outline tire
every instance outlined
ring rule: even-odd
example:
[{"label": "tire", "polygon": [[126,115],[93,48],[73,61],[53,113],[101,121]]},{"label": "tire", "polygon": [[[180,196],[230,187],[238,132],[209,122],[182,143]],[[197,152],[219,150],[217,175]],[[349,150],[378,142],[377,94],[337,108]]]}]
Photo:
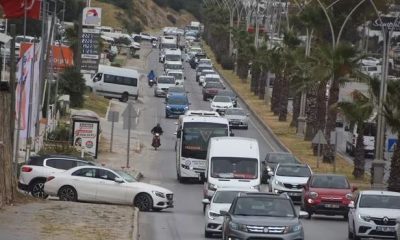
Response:
[{"label": "tire", "polygon": [[210,232],[205,230],[204,234],[206,238],[210,238],[214,235]]},{"label": "tire", "polygon": [[153,201],[151,197],[151,196],[146,193],[141,193],[137,195],[134,200],[134,206],[138,208],[141,211],[150,211],[153,207]]},{"label": "tire", "polygon": [[34,182],[30,184],[30,192],[33,197],[38,198],[46,199],[49,196],[44,192],[44,188],[45,180],[35,180]]},{"label": "tire", "polygon": [[123,102],[127,102],[129,100],[129,96],[127,92],[124,92],[121,97],[120,101]]},{"label": "tire", "polygon": [[58,192],[58,195],[61,201],[73,201],[73,202],[77,201],[78,198],[76,190],[73,187],[69,186],[62,186]]}]

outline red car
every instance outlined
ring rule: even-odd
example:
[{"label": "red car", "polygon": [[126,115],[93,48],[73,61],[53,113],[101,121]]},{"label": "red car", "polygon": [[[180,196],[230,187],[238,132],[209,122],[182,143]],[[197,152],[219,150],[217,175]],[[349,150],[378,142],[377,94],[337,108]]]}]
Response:
[{"label": "red car", "polygon": [[312,214],[335,215],[342,215],[346,220],[347,218],[349,209],[348,206],[353,199],[353,192],[358,189],[350,185],[348,180],[344,175],[324,174],[314,174],[309,179],[303,190],[301,208],[308,213],[310,219]]},{"label": "red car", "polygon": [[203,100],[206,101],[207,101],[208,98],[212,98],[216,95],[217,95],[220,90],[224,90],[225,88],[225,87],[222,83],[218,82],[207,82],[205,86],[203,88],[202,92],[203,96]]}]

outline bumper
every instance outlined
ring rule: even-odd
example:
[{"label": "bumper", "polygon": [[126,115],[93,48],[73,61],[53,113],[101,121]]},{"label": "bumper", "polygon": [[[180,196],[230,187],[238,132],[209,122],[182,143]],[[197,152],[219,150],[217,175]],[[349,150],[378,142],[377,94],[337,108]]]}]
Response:
[{"label": "bumper", "polygon": [[51,185],[45,183],[44,188],[45,189],[43,189],[45,193],[51,196],[58,196],[58,188],[56,188]]},{"label": "bumper", "polygon": [[216,233],[220,233],[222,232],[222,228],[223,218],[221,217],[217,217],[213,219],[210,219],[207,215],[209,214],[206,214],[205,226],[205,230],[208,232]]},{"label": "bumper", "polygon": [[254,233],[244,232],[236,230],[229,229],[229,231],[224,235],[228,238],[226,239],[237,240],[243,240],[260,239],[264,239],[285,240],[303,240],[304,238],[304,233],[301,231],[292,233],[284,234],[274,234]]},{"label": "bumper", "polygon": [[357,224],[356,227],[357,236],[364,238],[369,238],[388,239],[392,239],[396,238],[396,226],[382,226],[376,225],[373,223],[363,223],[357,227]]},{"label": "bumper", "polygon": [[183,110],[178,110],[166,109],[166,115],[171,116],[179,116],[185,114],[186,110],[182,109]]},{"label": "bumper", "polygon": [[154,92],[155,96],[164,97],[166,97],[167,93],[168,92],[161,89],[156,89]]},{"label": "bumper", "polygon": [[230,127],[237,128],[247,128],[248,126],[248,122],[238,121],[229,121],[229,123]]},{"label": "bumper", "polygon": [[290,198],[291,198],[293,202],[301,202],[302,196],[302,190],[295,191],[287,189],[281,189],[273,188],[273,192],[280,194],[283,193],[287,193]]},{"label": "bumper", "polygon": [[198,178],[196,179],[204,178],[205,173],[205,169],[189,169],[181,168],[181,177],[184,178]]},{"label": "bumper", "polygon": [[306,210],[317,214],[330,215],[343,215],[347,216],[349,209],[346,205],[334,203],[321,203],[313,205],[307,203],[306,206]]},{"label": "bumper", "polygon": [[27,191],[28,193],[29,189],[29,185],[21,183],[22,182],[18,182],[18,189],[25,191]]}]

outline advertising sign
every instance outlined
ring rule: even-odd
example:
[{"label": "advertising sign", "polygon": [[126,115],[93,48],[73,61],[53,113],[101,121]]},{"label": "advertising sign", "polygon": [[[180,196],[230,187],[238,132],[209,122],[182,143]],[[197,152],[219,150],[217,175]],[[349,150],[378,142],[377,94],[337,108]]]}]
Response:
[{"label": "advertising sign", "polygon": [[82,147],[85,151],[85,152],[97,158],[98,146],[99,126],[99,122],[95,121],[85,121],[75,120],[73,123],[73,144],[78,150],[82,150]]},{"label": "advertising sign", "polygon": [[85,26],[101,27],[101,22],[102,10],[101,8],[87,7],[83,9],[82,25]]},{"label": "advertising sign", "polygon": [[[372,30],[382,30],[382,26],[383,27],[389,30],[400,31],[400,18],[394,17],[390,17],[384,16],[380,18],[378,18],[372,22],[371,27]],[[382,21],[380,20],[381,18],[382,20]]]},{"label": "advertising sign", "polygon": [[97,29],[85,28],[83,30],[82,28],[81,47],[82,45],[81,52],[81,69],[82,73],[93,73],[97,72],[98,67],[100,59],[100,48],[99,44],[100,40],[100,30]]},{"label": "advertising sign", "polygon": [[[71,48],[67,46],[61,45],[53,45],[51,46],[52,50],[51,49],[52,53],[51,52],[52,57],[50,58],[53,62],[53,66],[55,70],[60,70],[65,68],[66,67],[72,66],[74,65],[73,56],[73,52]],[[19,56],[22,57],[25,53],[32,45],[32,43],[28,43],[22,42],[20,48]]]}]

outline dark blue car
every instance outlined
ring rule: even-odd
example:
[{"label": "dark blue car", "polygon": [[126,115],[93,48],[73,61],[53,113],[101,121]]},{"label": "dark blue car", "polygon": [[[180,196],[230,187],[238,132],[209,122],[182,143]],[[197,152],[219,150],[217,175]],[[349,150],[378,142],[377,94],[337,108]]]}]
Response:
[{"label": "dark blue car", "polygon": [[177,116],[185,114],[185,113],[189,108],[189,106],[190,104],[186,95],[176,94],[178,95],[173,94],[175,95],[168,95],[165,102],[166,106],[165,108],[166,118],[168,118],[171,116]]}]

